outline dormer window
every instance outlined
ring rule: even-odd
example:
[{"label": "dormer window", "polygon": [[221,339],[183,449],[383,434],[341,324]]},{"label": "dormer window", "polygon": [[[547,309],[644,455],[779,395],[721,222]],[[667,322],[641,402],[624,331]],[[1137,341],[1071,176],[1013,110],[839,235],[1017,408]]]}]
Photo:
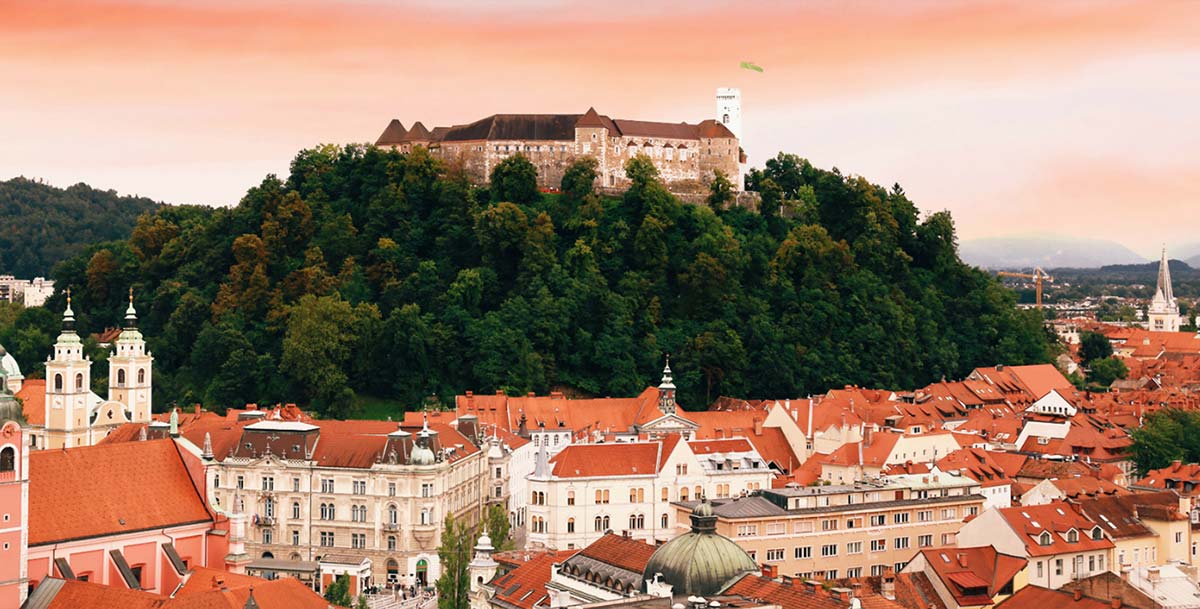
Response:
[{"label": "dormer window", "polygon": [[1068,543],[1077,543],[1079,539],[1078,531],[1072,529],[1067,532],[1067,539]]},{"label": "dormer window", "polygon": [[1049,546],[1052,542],[1052,538],[1049,532],[1043,532],[1039,538],[1039,545],[1044,546]]},{"label": "dormer window", "polygon": [[1094,540],[1101,540],[1103,537],[1102,529],[1098,526],[1097,526],[1092,529],[1091,534],[1091,538]]}]

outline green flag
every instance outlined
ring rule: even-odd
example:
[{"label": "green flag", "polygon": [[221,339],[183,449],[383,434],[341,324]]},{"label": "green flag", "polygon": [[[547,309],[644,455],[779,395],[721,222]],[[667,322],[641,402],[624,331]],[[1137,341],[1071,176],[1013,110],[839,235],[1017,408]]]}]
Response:
[{"label": "green flag", "polygon": [[757,65],[752,62],[742,61],[740,65],[741,68],[751,70],[762,73],[764,70],[763,68]]}]

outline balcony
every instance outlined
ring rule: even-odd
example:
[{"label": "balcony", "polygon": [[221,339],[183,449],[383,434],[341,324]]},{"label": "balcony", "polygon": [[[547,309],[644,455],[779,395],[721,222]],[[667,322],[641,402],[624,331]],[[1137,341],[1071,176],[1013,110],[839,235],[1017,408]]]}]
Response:
[{"label": "balcony", "polygon": [[381,525],[383,530],[389,532],[395,532],[399,530],[399,525],[396,523],[385,523]]},{"label": "balcony", "polygon": [[253,523],[255,526],[267,528],[275,526],[275,518],[271,516],[260,516],[256,514],[253,519]]},{"label": "balcony", "polygon": [[433,524],[427,524],[425,525],[413,525],[411,529],[413,537],[423,548],[427,549],[429,544],[434,540],[437,532],[437,525]]}]

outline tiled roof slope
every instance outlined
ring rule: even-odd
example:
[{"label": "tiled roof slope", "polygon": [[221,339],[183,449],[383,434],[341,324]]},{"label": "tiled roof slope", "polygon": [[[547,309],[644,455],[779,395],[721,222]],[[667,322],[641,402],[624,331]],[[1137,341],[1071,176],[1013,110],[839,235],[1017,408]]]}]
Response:
[{"label": "tiled roof slope", "polygon": [[[834,598],[830,592],[819,587],[811,590],[799,582],[783,583],[753,573],[742,576],[721,594],[761,600],[788,609],[844,609],[849,606],[847,600]],[[863,609],[902,609],[901,605],[886,599],[872,592],[864,592],[862,587],[859,593],[859,600]]]},{"label": "tiled roof slope", "polygon": [[211,518],[172,440],[155,440],[73,448],[69,450],[43,450],[30,453],[29,528],[29,545],[33,546],[74,539],[88,538],[205,521]]},{"label": "tiled roof slope", "polygon": [[631,572],[642,573],[657,547],[642,541],[610,533],[603,536],[582,550],[579,554]]},{"label": "tiled roof slope", "polygon": [[23,381],[21,389],[15,395],[22,403],[23,416],[28,424],[32,426],[45,426],[45,407],[46,381],[42,379],[28,379]]},{"label": "tiled roof slope", "polygon": [[660,456],[665,447],[663,442],[639,442],[631,443],[574,444],[565,447],[550,460],[553,476],[564,478],[621,476],[628,475],[652,475],[658,472],[660,463]]},{"label": "tiled roof slope", "polygon": [[554,564],[559,563],[573,555],[575,551],[565,551],[542,554],[532,558],[505,574],[499,576],[490,582],[495,591],[495,600],[524,609],[532,609],[535,605],[548,606],[546,585],[551,579]]},{"label": "tiled roof slope", "polygon": [[996,605],[994,609],[1111,609],[1111,603],[1107,601],[1101,601],[1084,596],[1077,600],[1072,593],[1049,589],[1032,585],[1023,588],[1007,599]]}]

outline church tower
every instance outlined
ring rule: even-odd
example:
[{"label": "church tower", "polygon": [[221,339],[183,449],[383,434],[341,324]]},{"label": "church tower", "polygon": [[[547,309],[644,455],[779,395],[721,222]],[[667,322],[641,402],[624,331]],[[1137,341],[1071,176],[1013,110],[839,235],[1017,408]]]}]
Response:
[{"label": "church tower", "polygon": [[137,327],[137,317],[133,302],[133,294],[131,288],[122,331],[114,343],[115,352],[109,359],[109,400],[123,403],[132,423],[149,423],[151,418],[152,377],[151,373],[152,357],[147,351],[144,339]]},{"label": "church tower", "polygon": [[676,413],[676,402],[675,398],[676,388],[673,382],[672,372],[669,366],[669,354],[666,359],[666,364],[663,371],[663,376],[658,388],[659,392],[659,408],[663,415],[672,415]]},{"label": "church tower", "polygon": [[75,320],[69,290],[67,294],[67,305],[63,315],[62,332],[55,343],[53,356],[46,361],[46,398],[45,402],[46,440],[45,447],[51,449],[79,446],[86,444],[88,417],[88,404],[90,393],[90,360],[83,355],[83,344],[75,330]]},{"label": "church tower", "polygon": [[1180,331],[1181,319],[1177,302],[1174,298],[1166,250],[1164,245],[1160,264],[1156,291],[1148,311],[1148,329],[1152,331],[1175,332]]}]

